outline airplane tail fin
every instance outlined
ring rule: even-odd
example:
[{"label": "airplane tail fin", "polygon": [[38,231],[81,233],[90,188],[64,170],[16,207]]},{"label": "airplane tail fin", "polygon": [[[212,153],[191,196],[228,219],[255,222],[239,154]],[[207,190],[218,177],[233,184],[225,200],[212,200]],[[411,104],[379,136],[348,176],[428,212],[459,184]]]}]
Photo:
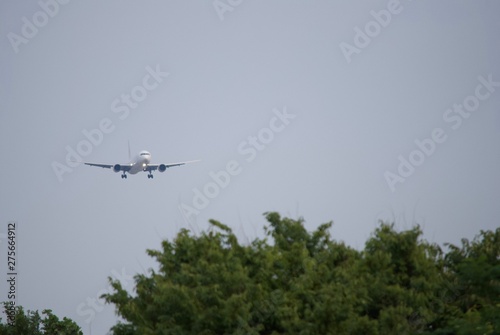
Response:
[{"label": "airplane tail fin", "polygon": [[131,157],[131,155],[130,142],[128,139],[128,152],[129,160],[133,159]]}]

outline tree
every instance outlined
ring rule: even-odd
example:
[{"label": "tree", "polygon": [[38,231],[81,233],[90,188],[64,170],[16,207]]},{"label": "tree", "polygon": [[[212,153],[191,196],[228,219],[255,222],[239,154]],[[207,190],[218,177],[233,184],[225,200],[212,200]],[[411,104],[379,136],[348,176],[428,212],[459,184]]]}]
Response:
[{"label": "tree", "polygon": [[283,218],[277,213],[265,213],[269,225],[265,227],[266,239],[256,239],[248,245],[240,245],[229,227],[211,219],[211,229],[195,237],[188,230],[182,229],[173,241],[163,241],[161,250],[146,251],[160,264],[158,270],[135,276],[135,291],[125,291],[118,280],[109,279],[114,292],[102,296],[107,302],[115,304],[117,312],[125,321],[112,327],[114,335],[153,334],[304,334],[476,334],[491,334],[500,332],[499,317],[499,264],[500,232],[481,232],[481,236],[470,243],[465,241],[462,248],[449,245],[450,252],[445,255],[438,245],[432,245],[421,239],[422,232],[418,226],[398,233],[391,224],[381,223],[366,243],[364,250],[358,251],[332,239],[330,235],[331,222],[320,225],[314,232],[307,232],[301,219]]},{"label": "tree", "polygon": [[441,249],[436,245],[432,245],[420,240],[422,233],[421,229],[417,226],[408,231],[396,232],[393,225],[381,223],[373,235],[366,243],[362,262],[365,268],[363,272],[367,277],[366,281],[370,295],[370,301],[367,305],[367,315],[372,319],[378,319],[380,333],[388,334],[419,333],[432,330],[432,325],[438,315],[443,303],[439,295],[443,284],[443,280],[439,261],[442,255]]},{"label": "tree", "polygon": [[446,244],[451,251],[444,258],[445,273],[448,278],[448,284],[445,297],[448,302],[446,315],[443,319],[443,329],[442,334],[471,334],[475,333],[488,334],[498,334],[500,330],[500,227],[493,231],[483,231],[471,241],[462,238],[461,247],[450,244]]},{"label": "tree", "polygon": [[[70,319],[65,317],[61,320],[48,309],[42,311],[42,315],[46,315],[43,319],[37,311],[27,311],[26,314],[21,306],[17,306],[14,310],[14,316],[12,325],[0,323],[0,335],[24,335],[28,334],[33,335],[83,335],[83,334],[80,328],[75,322]],[[6,302],[4,305],[4,311],[8,312],[8,306]]]}]

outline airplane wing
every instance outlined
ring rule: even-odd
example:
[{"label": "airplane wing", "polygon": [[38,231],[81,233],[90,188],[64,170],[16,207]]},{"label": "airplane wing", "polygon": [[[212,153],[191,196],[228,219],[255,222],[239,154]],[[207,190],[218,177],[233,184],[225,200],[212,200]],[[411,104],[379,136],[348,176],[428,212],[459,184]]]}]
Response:
[{"label": "airplane wing", "polygon": [[158,169],[161,172],[165,171],[165,169],[172,167],[184,165],[190,163],[198,162],[200,160],[194,160],[190,161],[180,162],[175,163],[159,164],[148,164],[146,168],[145,167],[145,171],[154,171]]},{"label": "airplane wing", "polygon": [[105,168],[112,168],[113,166],[114,165],[104,164],[90,163],[84,162],[85,165],[94,166]]},{"label": "airplane wing", "polygon": [[85,165],[94,166],[104,168],[111,168],[115,169],[115,167],[119,167],[119,170],[114,172],[123,171],[129,171],[131,167],[131,165],[129,164],[114,164],[116,165],[110,164],[102,164],[94,163],[84,162]]}]

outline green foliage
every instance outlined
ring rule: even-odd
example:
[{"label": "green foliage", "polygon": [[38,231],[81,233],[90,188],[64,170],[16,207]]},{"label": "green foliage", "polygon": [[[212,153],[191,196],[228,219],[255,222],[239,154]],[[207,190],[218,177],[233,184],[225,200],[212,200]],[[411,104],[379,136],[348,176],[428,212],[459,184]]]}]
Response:
[{"label": "green foliage", "polygon": [[448,333],[465,334],[500,334],[500,227],[495,232],[489,231],[483,231],[471,242],[466,239],[462,239],[462,246],[448,245],[450,251],[444,258],[444,270],[450,281],[450,288],[446,297],[449,302],[448,306],[452,317],[446,318],[446,325]]},{"label": "green foliage", "polygon": [[240,245],[230,228],[214,220],[210,221],[212,228],[196,237],[187,230],[181,230],[173,241],[163,241],[161,250],[146,251],[159,263],[159,270],[146,275],[135,275],[135,292],[130,293],[123,289],[120,282],[109,278],[114,292],[102,296],[107,302],[115,304],[118,314],[125,320],[111,329],[115,335],[151,334],[270,334],[382,334],[500,334],[500,230],[483,232],[471,242],[463,240],[461,247],[448,245],[449,252],[445,254],[440,247],[421,240],[422,231],[418,226],[408,231],[397,232],[392,225],[381,223],[366,243],[364,250],[358,251],[330,238],[331,222],[321,225],[312,234],[305,230],[302,219],[282,218],[278,213],[265,213],[269,224],[265,229],[267,238],[254,240],[250,245]]},{"label": "green foliage", "polygon": [[[48,309],[42,311],[42,315],[45,315],[43,319],[37,311],[28,311],[25,313],[22,307],[19,306],[15,308],[15,316],[13,325],[0,323],[0,335],[57,335],[83,335],[82,331],[74,321],[65,317],[61,320]],[[8,308],[8,304],[4,303],[4,311],[7,312]]]}]

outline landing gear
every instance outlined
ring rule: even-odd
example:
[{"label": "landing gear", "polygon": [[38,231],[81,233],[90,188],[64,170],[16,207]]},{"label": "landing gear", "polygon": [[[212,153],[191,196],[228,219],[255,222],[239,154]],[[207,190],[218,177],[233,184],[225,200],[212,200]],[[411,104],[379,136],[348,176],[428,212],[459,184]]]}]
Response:
[{"label": "landing gear", "polygon": [[127,177],[127,176],[124,172],[121,176],[122,179],[126,179]]},{"label": "landing gear", "polygon": [[153,179],[154,176],[150,173],[148,175],[148,180],[149,178]]}]

